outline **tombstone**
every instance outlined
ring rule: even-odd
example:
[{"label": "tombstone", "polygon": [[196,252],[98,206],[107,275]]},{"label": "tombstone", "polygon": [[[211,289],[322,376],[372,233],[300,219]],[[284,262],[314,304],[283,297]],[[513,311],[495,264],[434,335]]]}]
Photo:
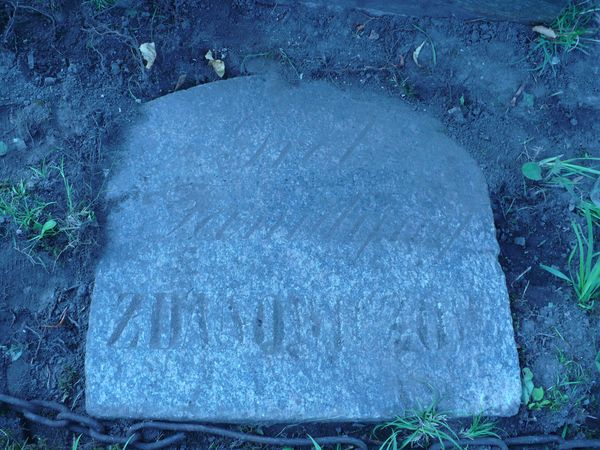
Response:
[{"label": "tombstone", "polygon": [[386,419],[437,402],[439,408],[456,416],[476,414],[512,415],[521,403],[519,369],[504,275],[497,261],[498,249],[486,185],[481,172],[464,150],[442,134],[442,125],[399,100],[356,91],[343,91],[322,83],[303,83],[293,86],[273,79],[254,77],[221,81],[170,94],[143,105],[141,118],[132,126],[117,151],[117,162],[107,186],[108,217],[105,224],[106,242],[98,265],[91,307],[86,356],[86,406],[92,416],[231,422],[370,421]]},{"label": "tombstone", "polygon": [[[301,2],[310,5],[315,5],[339,8],[357,8],[366,10],[374,14],[396,14],[406,16],[447,18],[495,20],[528,23],[551,23],[569,4],[569,0],[522,0],[509,2],[504,0],[427,0],[423,1],[403,0],[311,0]],[[299,0],[283,0],[277,3],[290,4],[296,4]]]}]

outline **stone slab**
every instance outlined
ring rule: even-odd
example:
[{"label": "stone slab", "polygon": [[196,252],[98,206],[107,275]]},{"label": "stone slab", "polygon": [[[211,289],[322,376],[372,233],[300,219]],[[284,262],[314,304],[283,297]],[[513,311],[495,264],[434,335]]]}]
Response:
[{"label": "stone slab", "polygon": [[438,400],[439,407],[457,416],[481,413],[512,415],[520,403],[519,369],[504,276],[497,260],[498,249],[485,180],[472,158],[441,132],[441,124],[394,99],[353,91],[344,92],[322,83],[291,86],[274,79],[255,77],[222,81],[167,95],[142,106],[142,117],[131,128],[117,153],[118,161],[106,188],[110,212],[105,224],[106,242],[98,265],[90,315],[86,357],[86,407],[92,416],[179,419],[227,422],[335,420],[382,420]]},{"label": "stone slab", "polygon": [[[526,23],[548,23],[555,19],[565,7],[569,5],[569,0],[522,0],[516,1],[494,0],[428,0],[424,1],[404,0],[311,0],[302,2],[311,5],[325,6],[337,8],[355,8],[367,10],[375,13],[394,14],[417,17],[436,17],[441,18],[454,17],[462,19],[478,19],[497,20]],[[299,0],[283,0],[283,3],[292,4]]]}]

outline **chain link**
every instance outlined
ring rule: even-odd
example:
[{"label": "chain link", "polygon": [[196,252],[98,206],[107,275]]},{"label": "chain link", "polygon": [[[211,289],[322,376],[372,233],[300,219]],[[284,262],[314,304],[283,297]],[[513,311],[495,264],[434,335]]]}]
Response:
[{"label": "chain link", "polygon": [[[78,434],[85,434],[100,443],[125,445],[129,448],[145,450],[156,450],[172,447],[186,439],[188,433],[203,433],[251,443],[284,447],[311,447],[315,444],[311,439],[301,438],[283,438],[263,436],[239,432],[224,428],[194,423],[181,423],[157,421],[145,421],[134,424],[123,435],[107,433],[104,425],[94,418],[73,412],[65,406],[57,402],[41,400],[25,400],[4,394],[0,394],[0,405],[4,404],[10,409],[20,413],[31,422],[54,428],[63,428]],[[600,439],[574,440],[567,441],[559,436],[547,435],[545,436],[525,436],[502,439],[494,438],[464,439],[457,441],[458,445],[473,447],[481,446],[503,450],[507,450],[512,446],[526,447],[543,445],[560,450],[575,449],[600,449]],[[377,443],[368,443],[357,438],[346,436],[317,437],[313,440],[321,446],[341,444],[364,450],[378,447]],[[144,430],[154,430],[173,434],[150,441],[144,440]],[[452,449],[454,444],[448,441],[433,444],[428,450]]]}]

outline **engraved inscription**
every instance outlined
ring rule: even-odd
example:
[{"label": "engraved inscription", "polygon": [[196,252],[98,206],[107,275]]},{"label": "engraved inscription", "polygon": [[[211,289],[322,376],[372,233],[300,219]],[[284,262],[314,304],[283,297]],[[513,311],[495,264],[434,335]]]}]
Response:
[{"label": "engraved inscription", "polygon": [[[369,310],[360,303],[356,304],[352,313],[342,313],[343,298],[339,298],[332,302],[320,303],[292,294],[286,297],[268,296],[255,301],[251,316],[242,316],[232,297],[224,301],[209,300],[204,294],[191,290],[187,292],[161,292],[149,294],[131,293],[122,293],[118,295],[115,309],[117,313],[106,342],[109,347],[122,348],[142,347],[154,350],[167,350],[193,346],[199,350],[217,345],[239,345],[270,355],[284,354],[297,359],[308,358],[315,347],[320,348],[327,357],[335,359],[345,345],[355,345],[353,334],[353,325],[366,319],[363,315]],[[453,313],[446,317],[439,305],[420,306],[414,310],[406,311],[400,296],[395,294],[381,295],[372,294],[367,303],[376,303],[385,309],[385,317],[372,317],[370,321],[378,320],[387,327],[391,349],[399,356],[408,353],[414,353],[443,351],[466,339]],[[386,333],[386,329],[378,329],[382,333]]]}]

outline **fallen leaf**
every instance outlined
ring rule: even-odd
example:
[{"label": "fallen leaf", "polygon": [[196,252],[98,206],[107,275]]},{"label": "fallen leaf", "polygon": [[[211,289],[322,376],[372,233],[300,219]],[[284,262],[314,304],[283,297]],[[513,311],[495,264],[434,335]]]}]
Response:
[{"label": "fallen leaf", "polygon": [[179,77],[174,89],[176,91],[181,87],[186,80],[187,76],[187,74],[181,74]]},{"label": "fallen leaf", "polygon": [[221,78],[224,76],[225,72],[225,64],[222,60],[218,59],[214,59],[211,49],[205,54],[205,59],[207,59],[209,64],[213,69],[217,75]]},{"label": "fallen leaf", "polygon": [[365,28],[365,25],[363,24],[359,24],[355,26],[356,33],[358,33],[359,34],[363,32]]},{"label": "fallen leaf", "polygon": [[20,344],[13,343],[10,348],[8,348],[4,346],[0,346],[0,350],[3,350],[6,356],[10,358],[11,362],[14,362],[18,360],[22,355],[24,350],[24,345]]},{"label": "fallen leaf", "polygon": [[533,27],[532,30],[550,39],[555,39],[558,37],[555,31],[553,29],[543,26],[539,25]]},{"label": "fallen leaf", "polygon": [[369,33],[368,39],[372,40],[376,40],[379,39],[380,35],[374,30],[371,30],[370,35]]},{"label": "fallen leaf", "polygon": [[149,43],[144,43],[140,45],[139,49],[141,53],[143,58],[146,62],[145,69],[150,69],[154,63],[157,55],[156,53],[155,42]]},{"label": "fallen leaf", "polygon": [[414,51],[412,56],[415,63],[419,68],[422,67],[419,63],[419,61],[418,61],[420,53],[422,50],[427,41],[425,39]]}]

